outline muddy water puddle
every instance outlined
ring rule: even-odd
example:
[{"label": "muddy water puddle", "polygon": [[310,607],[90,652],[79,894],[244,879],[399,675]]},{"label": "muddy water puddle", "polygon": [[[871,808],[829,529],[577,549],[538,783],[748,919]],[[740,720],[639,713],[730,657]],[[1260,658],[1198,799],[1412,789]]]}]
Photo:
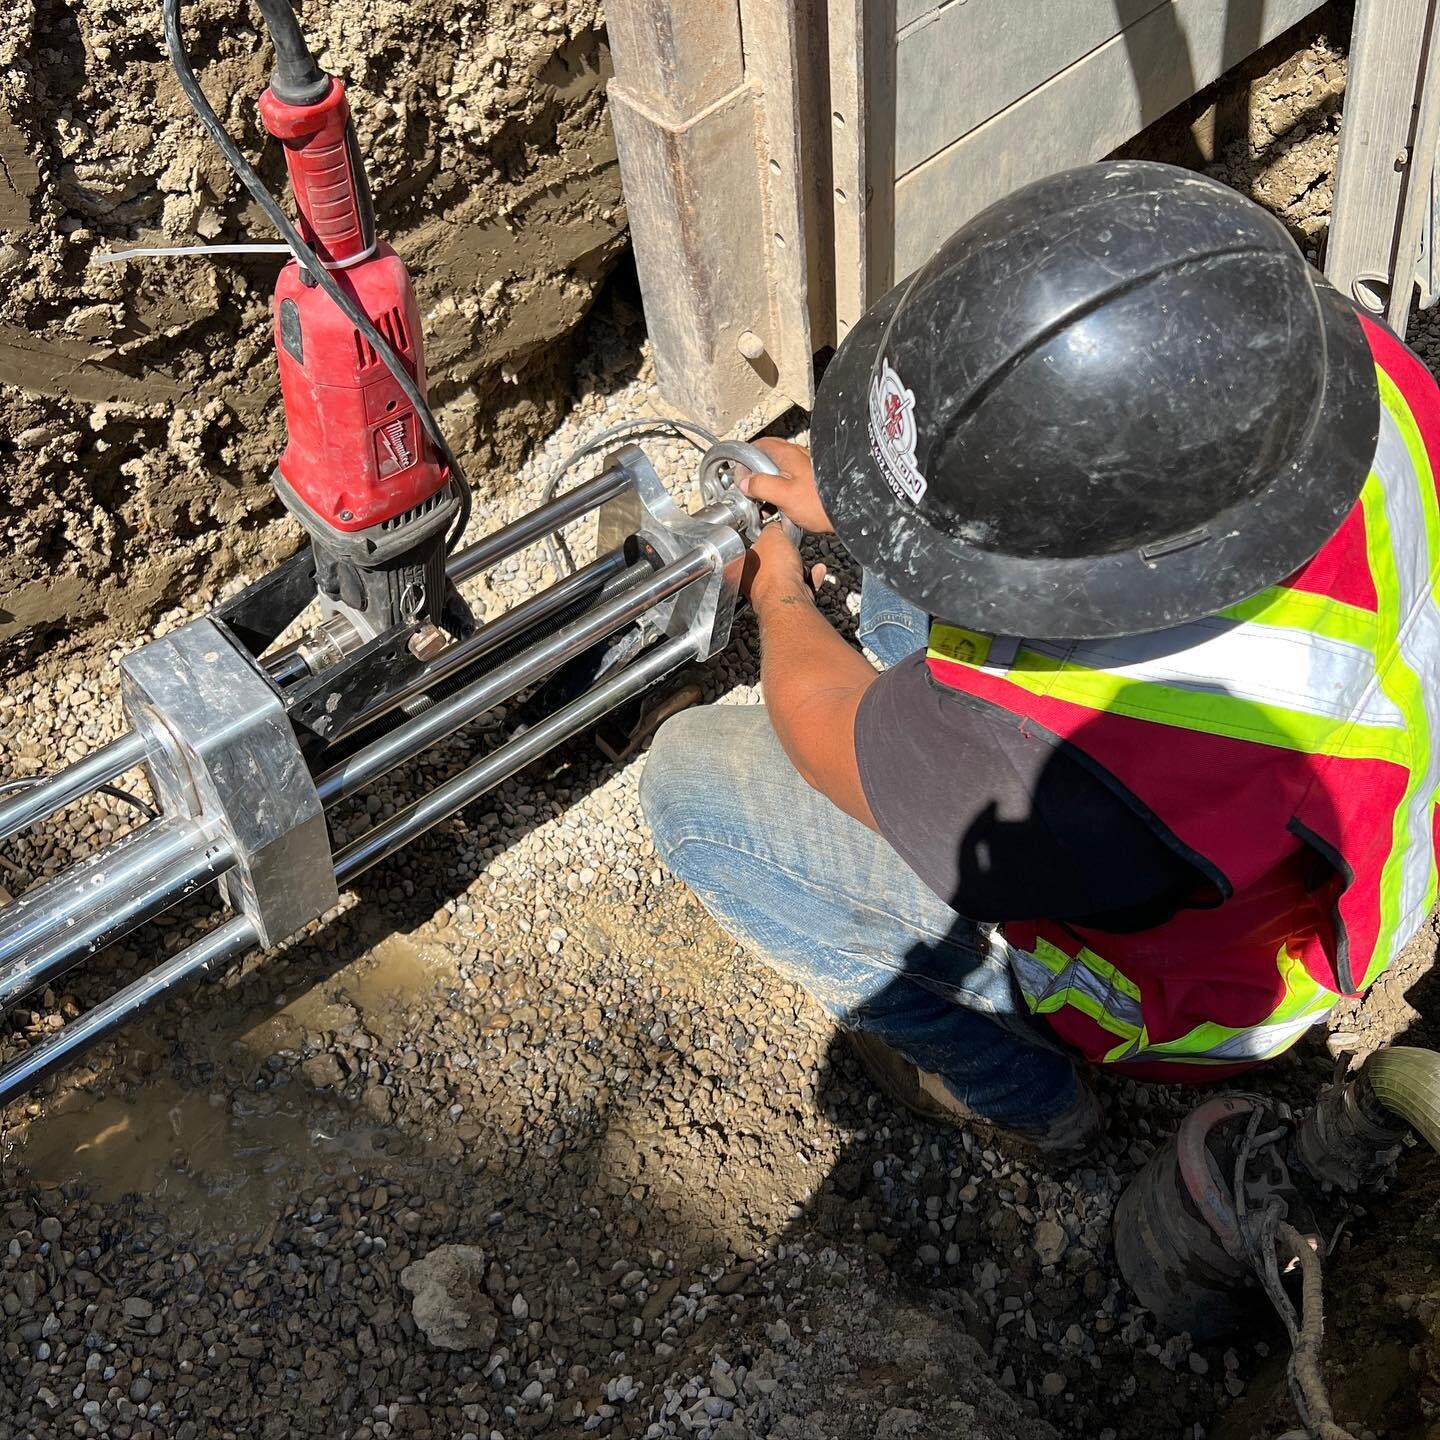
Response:
[{"label": "muddy water puddle", "polygon": [[113,1201],[133,1193],[180,1231],[210,1235],[259,1233],[311,1182],[354,1175],[389,1161],[379,1148],[388,1137],[373,1127],[346,1125],[341,1117],[299,1095],[227,1096],[215,1091],[187,1090],[168,1078],[154,1077],[124,1092],[97,1098],[76,1091],[30,1126],[5,1163],[41,1186],[80,1184],[94,1200]]},{"label": "muddy water puddle", "polygon": [[350,1002],[359,1011],[366,1029],[382,1038],[390,1038],[396,1031],[408,1028],[415,1009],[439,980],[439,973],[413,941],[401,935],[392,935],[376,944],[364,960],[339,972],[332,985],[334,992]]},{"label": "muddy water puddle", "polygon": [[79,1184],[94,1199],[106,1203],[134,1194],[178,1231],[210,1236],[260,1234],[297,1194],[365,1171],[391,1173],[408,1167],[406,1137],[392,1128],[360,1123],[357,1114],[298,1080],[285,1087],[254,1094],[236,1085],[237,1076],[223,1058],[226,1044],[236,1044],[256,1062],[281,1051],[297,1052],[359,1027],[380,1039],[395,1039],[411,1028],[444,970],[399,934],[380,941],[362,958],[312,987],[283,997],[277,1008],[252,1016],[215,1048],[224,1075],[203,1088],[187,1088],[162,1073],[99,1097],[76,1090],[34,1120],[7,1153],[0,1150],[0,1167],[43,1186]]}]

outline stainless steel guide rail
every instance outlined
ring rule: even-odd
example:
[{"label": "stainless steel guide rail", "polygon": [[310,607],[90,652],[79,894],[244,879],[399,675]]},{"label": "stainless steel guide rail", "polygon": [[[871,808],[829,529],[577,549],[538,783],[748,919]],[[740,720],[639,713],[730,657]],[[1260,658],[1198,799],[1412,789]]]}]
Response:
[{"label": "stainless steel guide rail", "polygon": [[[329,911],[347,884],[536,759],[688,661],[708,659],[728,642],[745,552],[759,531],[757,508],[736,489],[709,487],[705,508],[691,516],[675,505],[640,449],[618,450],[603,473],[450,557],[449,574],[459,584],[573,521],[596,513],[599,558],[457,641],[351,726],[348,754],[306,753],[284,709],[284,687],[311,672],[304,642],[257,661],[208,615],[138,650],[122,663],[122,695],[133,730],[74,765],[0,803],[0,839],[9,837],[143,763],[163,814],[0,909],[0,1011],[214,881],[234,915],[21,1054],[0,1073],[1,1106],[197,977],[216,974],[251,948],[276,944]],[[333,852],[324,812],[559,671],[567,662],[634,626],[639,654],[341,849]]]}]

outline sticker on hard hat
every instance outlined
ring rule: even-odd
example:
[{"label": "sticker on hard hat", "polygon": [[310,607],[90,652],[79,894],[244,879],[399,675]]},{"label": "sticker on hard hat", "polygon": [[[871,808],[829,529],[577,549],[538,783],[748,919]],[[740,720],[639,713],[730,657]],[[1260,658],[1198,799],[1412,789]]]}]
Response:
[{"label": "sticker on hard hat", "polygon": [[897,497],[919,504],[928,486],[916,463],[917,435],[914,392],[904,386],[897,373],[887,360],[882,359],[879,372],[872,377],[869,398],[869,430],[872,455],[887,483]]}]

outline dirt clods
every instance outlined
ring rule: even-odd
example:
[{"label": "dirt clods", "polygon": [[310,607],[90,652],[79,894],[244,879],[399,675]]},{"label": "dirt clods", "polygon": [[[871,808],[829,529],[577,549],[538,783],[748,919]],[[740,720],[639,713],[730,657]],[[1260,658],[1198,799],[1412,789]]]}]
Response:
[{"label": "dirt clods", "polygon": [[[19,673],[52,648],[132,632],[162,610],[287,553],[299,536],[274,499],[267,479],[284,440],[270,330],[270,294],[280,256],[101,261],[107,250],[275,239],[184,101],[163,54],[159,0],[23,0],[0,13],[0,436],[0,665]],[[330,1],[305,6],[302,18],[321,62],[346,82],[378,211],[379,230],[411,265],[425,322],[432,393],[444,427],[482,494],[509,484],[511,467],[560,414],[570,337],[623,246],[624,213],[602,92],[609,65],[596,0],[546,5]],[[194,66],[221,118],[272,189],[284,190],[284,167],[255,110],[270,64],[250,0],[191,0],[184,11]]]},{"label": "dirt clods", "polygon": [[488,1350],[500,1325],[493,1302],[485,1289],[487,1261],[484,1252],[470,1245],[452,1244],[438,1247],[400,1272],[400,1284],[413,1295],[412,1312],[416,1326],[431,1344],[446,1350]]}]

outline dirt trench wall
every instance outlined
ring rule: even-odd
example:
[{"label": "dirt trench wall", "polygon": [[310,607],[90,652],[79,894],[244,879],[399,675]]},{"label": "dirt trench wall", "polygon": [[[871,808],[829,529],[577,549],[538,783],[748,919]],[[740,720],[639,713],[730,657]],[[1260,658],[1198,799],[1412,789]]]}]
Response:
[{"label": "dirt trench wall", "polygon": [[[131,632],[174,601],[285,554],[297,539],[265,480],[284,438],[269,331],[269,296],[279,257],[96,263],[97,253],[130,245],[276,239],[188,108],[163,55],[160,0],[12,0],[0,16],[0,673],[21,670],[49,649]],[[498,488],[528,442],[558,415],[570,336],[624,244],[619,175],[602,101],[608,63],[597,1],[310,0],[301,17],[323,64],[347,80],[383,233],[411,265],[426,326],[433,399],[480,492]],[[273,187],[283,184],[283,160],[259,129],[255,103],[270,68],[256,10],[244,0],[190,0],[184,10],[194,63],[221,118]]]}]

